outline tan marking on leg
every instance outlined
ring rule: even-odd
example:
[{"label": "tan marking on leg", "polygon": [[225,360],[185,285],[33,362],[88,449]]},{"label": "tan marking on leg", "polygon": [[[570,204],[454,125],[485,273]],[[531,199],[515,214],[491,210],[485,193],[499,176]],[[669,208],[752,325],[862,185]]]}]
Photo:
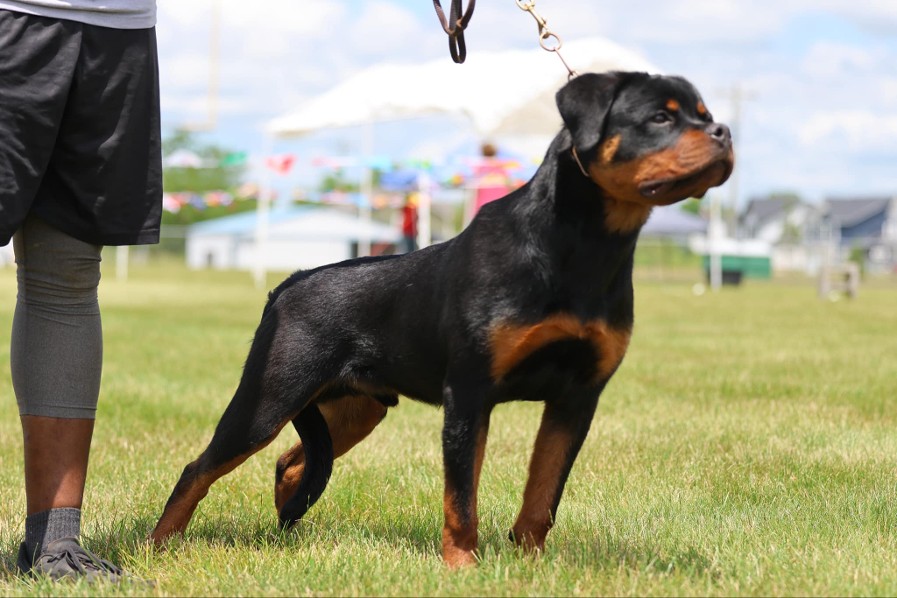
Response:
[{"label": "tan marking on leg", "polygon": [[305,456],[302,442],[300,441],[286,451],[278,458],[276,466],[275,495],[275,506],[278,513],[292,496],[301,481],[305,467]]},{"label": "tan marking on leg", "polygon": [[[477,492],[484,457],[488,430],[488,426],[483,426],[478,434],[474,465],[472,490],[466,510],[463,505],[459,505],[460,498],[455,490],[446,482],[444,497],[444,507],[445,521],[443,531],[443,559],[449,568],[457,568],[476,564],[476,555],[478,540]],[[468,512],[469,516],[465,518],[464,511]]]},{"label": "tan marking on leg", "polygon": [[515,542],[527,551],[539,551],[543,550],[546,537],[553,524],[552,510],[559,491],[560,480],[567,461],[572,439],[569,432],[555,428],[543,418],[536,440],[529,468],[529,473],[524,493],[522,508],[512,529]]},{"label": "tan marking on leg", "polygon": [[470,519],[465,520],[456,503],[457,498],[455,492],[447,486],[444,497],[444,508],[445,520],[442,544],[444,561],[451,568],[456,568],[476,564],[475,552],[477,547],[477,532],[478,522],[475,515]]},{"label": "tan marking on leg", "polygon": [[[244,462],[252,453],[239,457],[227,463],[212,471],[186,479],[184,476],[179,480],[157,524],[150,537],[154,544],[158,545],[174,534],[182,534],[188,525],[198,504],[207,494],[212,484]],[[196,466],[200,460],[192,462],[188,467]]]},{"label": "tan marking on leg", "polygon": [[175,487],[155,528],[150,537],[153,542],[158,545],[171,535],[183,533],[188,525],[198,504],[207,494],[209,489],[213,483],[236,468],[254,454],[268,445],[279,433],[288,421],[284,421],[276,429],[267,440],[255,446],[249,451],[228,462],[222,464],[213,470],[200,474],[190,476],[186,469],[193,467],[198,467],[206,456],[206,451],[195,461],[188,465]]},{"label": "tan marking on leg", "polygon": [[627,328],[615,328],[602,321],[592,323],[591,334],[592,338],[599,350],[598,375],[598,380],[604,380],[609,378],[620,364],[627,350],[631,335],[631,330]]},{"label": "tan marking on leg", "polygon": [[[386,415],[387,409],[383,404],[367,395],[351,395],[320,404],[319,408],[327,424],[334,450],[334,458],[340,457],[370,434]],[[277,463],[278,478],[275,484],[275,505],[278,513],[285,503],[292,497],[302,478],[305,466],[305,456],[301,440],[281,455]]]},{"label": "tan marking on leg", "polygon": [[[478,434],[474,466],[474,488],[475,490],[479,487],[480,476],[484,460],[488,433],[488,426],[482,426]],[[477,503],[477,493],[474,491],[473,501],[474,511],[476,511]]]}]

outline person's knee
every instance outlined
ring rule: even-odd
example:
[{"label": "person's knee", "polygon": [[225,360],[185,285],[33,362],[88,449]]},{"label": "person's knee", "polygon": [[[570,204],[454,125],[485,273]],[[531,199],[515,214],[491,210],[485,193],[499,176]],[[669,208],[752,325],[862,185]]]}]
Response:
[{"label": "person's knee", "polygon": [[97,405],[102,366],[102,330],[97,291],[100,275],[100,247],[79,241],[32,217],[14,236],[18,278],[18,296],[13,321],[10,349],[10,366],[13,385],[21,416],[93,419]]},{"label": "person's knee", "polygon": [[17,234],[16,257],[20,285],[19,298],[33,305],[50,305],[94,309],[97,303],[97,290],[100,278],[101,247],[78,240],[35,218],[29,218]]}]

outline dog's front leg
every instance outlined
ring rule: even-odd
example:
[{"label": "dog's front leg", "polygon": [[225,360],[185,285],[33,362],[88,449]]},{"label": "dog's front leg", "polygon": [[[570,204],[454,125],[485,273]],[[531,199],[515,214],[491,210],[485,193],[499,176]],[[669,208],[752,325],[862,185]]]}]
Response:
[{"label": "dog's front leg", "polygon": [[443,555],[446,564],[453,568],[475,564],[476,560],[478,518],[477,513],[477,491],[488,431],[489,413],[484,404],[485,390],[457,385],[447,385],[444,390],[444,402],[445,416],[443,432],[443,450],[445,477],[444,502]]},{"label": "dog's front leg", "polygon": [[513,541],[527,551],[542,551],[546,537],[554,522],[563,489],[572,466],[589,430],[601,389],[589,389],[546,403],[529,467],[529,473],[525,489],[522,507],[510,535]]}]

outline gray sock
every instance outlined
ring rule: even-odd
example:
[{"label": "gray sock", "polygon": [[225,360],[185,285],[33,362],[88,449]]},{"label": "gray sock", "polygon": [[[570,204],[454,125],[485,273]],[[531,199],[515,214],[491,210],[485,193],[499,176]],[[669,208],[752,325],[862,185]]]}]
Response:
[{"label": "gray sock", "polygon": [[81,510],[74,508],[56,508],[34,514],[26,517],[25,528],[25,545],[29,555],[40,555],[51,541],[66,537],[79,537],[80,533]]}]

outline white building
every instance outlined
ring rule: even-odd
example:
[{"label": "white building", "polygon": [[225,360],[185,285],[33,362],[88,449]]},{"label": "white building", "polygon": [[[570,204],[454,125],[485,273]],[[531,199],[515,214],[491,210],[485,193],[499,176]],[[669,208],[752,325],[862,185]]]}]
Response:
[{"label": "white building", "polygon": [[258,242],[260,228],[256,212],[248,212],[199,223],[190,227],[186,241],[186,259],[188,267],[195,269],[209,268],[250,270],[256,267],[260,249],[264,270],[287,271],[311,268],[348,259],[357,256],[359,242],[368,240],[374,248],[397,244],[401,237],[401,230],[376,222],[366,222],[337,209],[326,207],[303,207],[271,210],[268,217],[267,234],[263,234],[263,244]]}]

